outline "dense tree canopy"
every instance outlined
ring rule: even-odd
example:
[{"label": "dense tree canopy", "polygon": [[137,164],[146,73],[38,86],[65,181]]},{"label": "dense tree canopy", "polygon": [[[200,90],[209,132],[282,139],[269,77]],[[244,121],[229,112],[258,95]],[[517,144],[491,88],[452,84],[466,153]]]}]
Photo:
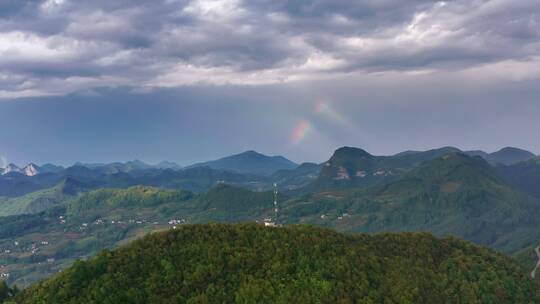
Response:
[{"label": "dense tree canopy", "polygon": [[304,226],[293,226],[285,228],[268,228],[255,224],[184,225],[178,229],[154,234],[114,251],[104,251],[91,260],[77,262],[63,273],[25,290],[13,300],[18,303],[268,303],[516,303],[538,303],[540,299],[537,287],[512,260],[485,248],[452,238],[439,239],[424,233],[383,234],[375,235],[344,235],[329,230]]}]

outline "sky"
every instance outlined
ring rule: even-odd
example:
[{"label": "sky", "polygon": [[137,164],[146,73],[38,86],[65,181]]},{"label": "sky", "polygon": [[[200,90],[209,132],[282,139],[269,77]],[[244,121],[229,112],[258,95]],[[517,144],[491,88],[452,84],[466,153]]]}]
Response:
[{"label": "sky", "polygon": [[33,0],[0,0],[0,166],[10,161],[20,165],[30,162],[68,165],[77,161],[103,162],[139,159],[149,162],[168,160],[184,165],[250,150],[272,155],[283,155],[294,161],[324,161],[340,146],[356,146],[378,155],[393,154],[405,150],[424,150],[443,146],[494,151],[506,146],[517,146],[540,154],[540,105],[540,2],[536,0],[461,0],[449,1],[353,0],[255,1],[229,0],[121,0],[113,1]]}]

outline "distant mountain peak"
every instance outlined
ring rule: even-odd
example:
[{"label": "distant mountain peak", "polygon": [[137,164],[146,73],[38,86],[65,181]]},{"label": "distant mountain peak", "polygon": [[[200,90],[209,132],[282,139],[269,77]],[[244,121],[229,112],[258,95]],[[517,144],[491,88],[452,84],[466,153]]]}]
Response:
[{"label": "distant mountain peak", "polygon": [[206,166],[211,168],[229,171],[233,171],[246,174],[263,175],[270,175],[280,170],[297,168],[295,167],[299,166],[295,163],[282,156],[268,156],[260,153],[253,150],[249,150],[241,153],[221,158],[216,160],[200,163],[198,163],[188,167],[189,168]]},{"label": "distant mountain peak", "polygon": [[374,157],[373,155],[364,150],[360,148],[345,146],[344,147],[338,148],[334,153],[333,157],[345,156],[360,157]]},{"label": "distant mountain peak", "polygon": [[456,152],[447,154],[424,163],[414,170],[409,173],[409,176],[417,177],[421,176],[432,182],[440,180],[456,180],[469,181],[470,183],[474,183],[487,178],[487,179],[496,180],[496,173],[486,160],[479,156],[470,156],[461,152]]},{"label": "distant mountain peak", "polygon": [[249,150],[247,151],[230,156],[231,157],[248,157],[265,158],[275,158],[286,159],[282,156],[271,156],[263,154],[253,150]]},{"label": "distant mountain peak", "polygon": [[40,174],[40,170],[39,166],[36,165],[32,163],[30,163],[22,169],[23,173],[28,176],[34,176]]},{"label": "distant mountain peak", "polygon": [[5,168],[6,169],[20,169],[18,166],[13,163],[9,163]]},{"label": "distant mountain peak", "polygon": [[508,158],[505,160],[514,161],[523,161],[531,159],[536,157],[536,155],[529,151],[523,149],[512,147],[505,147],[500,150],[491,154],[502,158]]},{"label": "distant mountain peak", "polygon": [[6,175],[10,173],[22,173],[22,172],[21,168],[16,165],[12,163],[9,163],[4,169],[2,173],[2,175]]},{"label": "distant mountain peak", "polygon": [[467,151],[466,154],[469,155],[480,156],[493,165],[512,165],[520,162],[527,161],[536,157],[536,155],[529,151],[514,147],[504,147],[498,151],[491,153],[487,153],[483,151]]},{"label": "distant mountain peak", "polygon": [[181,166],[174,162],[168,161],[162,161],[153,167],[160,169],[171,169],[176,170],[181,169]]},{"label": "distant mountain peak", "polygon": [[10,163],[1,171],[0,171],[2,175],[6,175],[12,173],[17,173],[32,177],[33,176],[40,174],[40,167],[33,163],[30,163],[23,168],[21,168],[16,165],[12,163]]},{"label": "distant mountain peak", "polygon": [[533,153],[523,149],[515,147],[509,146],[505,147],[503,147],[503,148],[496,152],[494,153],[501,152],[518,152],[527,154],[531,154],[534,155]]}]

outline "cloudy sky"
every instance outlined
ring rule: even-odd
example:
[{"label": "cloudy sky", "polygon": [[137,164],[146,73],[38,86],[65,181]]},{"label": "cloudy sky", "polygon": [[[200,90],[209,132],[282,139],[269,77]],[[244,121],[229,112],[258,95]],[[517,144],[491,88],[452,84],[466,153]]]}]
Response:
[{"label": "cloudy sky", "polygon": [[453,1],[351,0],[306,0],[300,1],[248,0],[114,0],[75,1],[71,0],[0,0],[0,161],[70,164],[78,160],[92,162],[138,159],[153,162],[166,159],[185,164],[251,149],[270,154],[282,154],[296,161],[323,161],[340,145],[360,146],[375,154],[390,154],[409,149],[425,149],[450,145],[465,149],[495,150],[504,146],[517,146],[540,153],[540,19],[540,2],[536,0],[457,0]]}]

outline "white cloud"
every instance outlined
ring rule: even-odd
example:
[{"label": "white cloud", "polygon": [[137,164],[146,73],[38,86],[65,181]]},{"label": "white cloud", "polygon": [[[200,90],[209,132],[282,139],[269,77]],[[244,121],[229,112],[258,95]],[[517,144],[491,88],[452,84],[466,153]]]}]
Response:
[{"label": "white cloud", "polygon": [[47,0],[43,2],[40,7],[43,11],[47,12],[58,9],[59,8],[64,4],[65,4],[66,0]]},{"label": "white cloud", "polygon": [[59,41],[55,36],[44,38],[31,33],[19,32],[15,32],[10,32],[0,33],[0,61],[4,62],[24,60],[32,61],[37,60],[61,59],[67,56],[74,51],[74,50],[64,43],[74,43],[70,40]]},{"label": "white cloud", "polygon": [[240,16],[243,12],[240,1],[238,0],[193,0],[189,5],[185,7],[183,11],[188,14],[193,15],[198,18],[205,20],[214,22],[225,21],[232,18]]}]

